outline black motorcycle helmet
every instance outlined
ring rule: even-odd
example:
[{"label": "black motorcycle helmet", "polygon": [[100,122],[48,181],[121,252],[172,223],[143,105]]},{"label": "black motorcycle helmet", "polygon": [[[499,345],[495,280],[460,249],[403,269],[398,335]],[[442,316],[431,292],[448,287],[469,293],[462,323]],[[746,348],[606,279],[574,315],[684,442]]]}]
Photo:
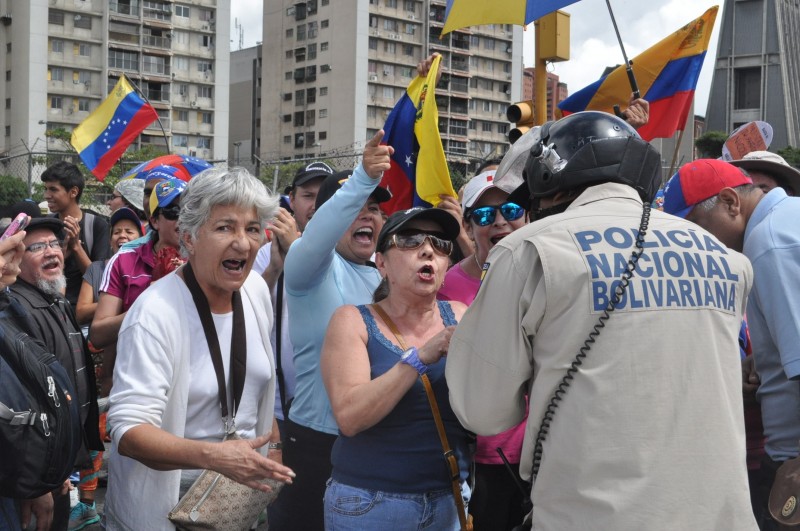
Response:
[{"label": "black motorcycle helmet", "polygon": [[569,115],[557,121],[544,123],[541,132],[541,141],[532,147],[523,174],[533,199],[552,196],[559,192],[579,189],[584,186],[609,182],[626,184],[636,189],[643,201],[650,203],[661,183],[661,157],[658,151],[642,139],[631,125],[616,116],[604,112],[586,111]]}]

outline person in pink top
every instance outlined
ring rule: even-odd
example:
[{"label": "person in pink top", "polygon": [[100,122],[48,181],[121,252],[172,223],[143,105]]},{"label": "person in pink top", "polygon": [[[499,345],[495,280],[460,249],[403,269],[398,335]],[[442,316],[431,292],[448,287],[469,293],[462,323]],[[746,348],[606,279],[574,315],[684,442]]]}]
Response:
[{"label": "person in pink top", "polygon": [[168,179],[157,183],[150,198],[150,224],[154,236],[144,245],[130,249],[122,249],[110,259],[103,274],[99,290],[100,296],[90,331],[90,339],[96,348],[104,348],[115,343],[124,316],[133,303],[153,281],[160,264],[156,258],[170,248],[174,251],[174,256],[178,256],[179,243],[177,230],[180,207],[180,197],[188,183],[178,179]]},{"label": "person in pink top", "polygon": [[[490,251],[499,240],[528,223],[524,207],[509,201],[509,194],[494,185],[495,170],[491,169],[473,177],[465,186],[462,202],[464,229],[474,244],[475,252],[454,265],[446,274],[444,284],[436,296],[441,300],[454,300],[470,305],[477,294],[480,286],[482,270]],[[497,451],[500,447],[512,467],[513,472],[519,480],[519,464],[525,424],[525,419],[518,426],[497,435],[488,437],[478,436],[475,457],[475,487],[468,511],[473,515],[475,529],[510,530],[524,518],[523,502],[528,498],[520,489]]]}]

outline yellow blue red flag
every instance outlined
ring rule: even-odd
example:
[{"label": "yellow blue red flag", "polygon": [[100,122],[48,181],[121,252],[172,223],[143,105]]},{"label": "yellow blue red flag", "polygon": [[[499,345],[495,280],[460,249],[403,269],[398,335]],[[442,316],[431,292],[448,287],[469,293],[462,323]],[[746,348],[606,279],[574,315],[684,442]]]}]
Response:
[{"label": "yellow blue red flag", "polygon": [[[648,140],[671,137],[675,132],[684,128],[708,46],[719,6],[714,6],[699,17],[631,60],[632,67],[642,95],[650,104],[649,123],[637,130],[643,139]],[[558,105],[564,115],[585,110],[612,112],[615,104],[626,103],[630,97],[631,89],[624,64],[594,83],[575,93]]]},{"label": "yellow blue red flag", "polygon": [[445,34],[458,29],[471,26],[489,24],[505,24],[526,25],[552,12],[574,3],[579,0],[496,0],[492,1],[482,0],[447,0],[445,15],[445,24],[441,34]]},{"label": "yellow blue red flag", "polygon": [[158,118],[156,110],[138,94],[123,75],[107,98],[72,132],[71,143],[91,172],[102,181],[130,144],[140,132]]},{"label": "yellow blue red flag", "polygon": [[385,173],[380,184],[392,193],[392,200],[381,205],[387,214],[414,206],[436,206],[440,201],[440,194],[455,196],[438,128],[438,110],[434,94],[437,74],[441,57],[437,55],[426,78],[418,76],[412,80],[404,94],[391,112],[384,127],[385,135],[381,143],[391,145],[395,151],[391,158],[391,167]]}]

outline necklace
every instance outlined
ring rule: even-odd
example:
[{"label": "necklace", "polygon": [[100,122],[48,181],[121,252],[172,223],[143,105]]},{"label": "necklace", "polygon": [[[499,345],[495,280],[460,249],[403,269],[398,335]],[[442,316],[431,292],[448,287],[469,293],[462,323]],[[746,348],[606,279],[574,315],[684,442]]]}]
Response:
[{"label": "necklace", "polygon": [[483,264],[478,261],[477,254],[473,254],[474,260],[478,268],[479,275],[480,277],[480,272],[481,272],[483,268]]}]

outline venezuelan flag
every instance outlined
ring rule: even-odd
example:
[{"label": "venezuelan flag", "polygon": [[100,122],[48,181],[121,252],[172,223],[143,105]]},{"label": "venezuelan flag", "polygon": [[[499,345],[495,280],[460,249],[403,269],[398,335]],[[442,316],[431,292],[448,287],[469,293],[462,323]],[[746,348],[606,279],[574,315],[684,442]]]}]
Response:
[{"label": "venezuelan flag", "polygon": [[445,16],[445,24],[442,31],[443,35],[458,29],[471,26],[489,24],[507,24],[526,25],[552,12],[574,3],[579,0],[497,0],[493,1],[481,0],[447,0]]},{"label": "venezuelan flag", "polygon": [[[649,123],[637,130],[643,139],[648,140],[671,137],[675,132],[684,128],[708,46],[719,6],[714,6],[699,17],[634,58],[632,67],[643,97],[650,103]],[[596,110],[612,113],[614,104],[628,103],[631,89],[624,64],[615,69],[606,76],[572,95],[558,105],[564,115],[585,110]]]},{"label": "venezuelan flag", "polygon": [[112,166],[116,163],[133,140],[149,125],[158,118],[154,108],[137,94],[124,75],[118,82],[107,98],[79,126],[74,129],[71,138],[71,143],[87,167],[99,180],[103,180]]},{"label": "venezuelan flag", "polygon": [[385,135],[381,143],[391,145],[395,151],[391,158],[391,167],[385,173],[380,184],[392,193],[392,200],[381,205],[387,214],[414,206],[436,206],[440,201],[439,194],[455,196],[438,128],[438,110],[434,95],[437,74],[441,57],[437,55],[426,78],[418,76],[411,81],[406,92],[391,111],[384,127]]}]

